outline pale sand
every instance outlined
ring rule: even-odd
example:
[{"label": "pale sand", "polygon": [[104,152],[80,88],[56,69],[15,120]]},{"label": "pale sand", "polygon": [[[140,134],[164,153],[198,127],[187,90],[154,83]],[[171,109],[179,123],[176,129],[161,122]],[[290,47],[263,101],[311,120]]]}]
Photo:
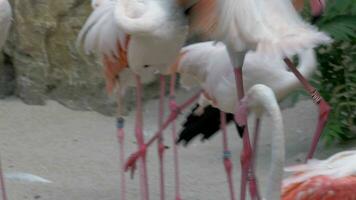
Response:
[{"label": "pale sand", "polygon": [[[22,172],[34,174],[48,180],[53,183],[33,183],[10,179],[6,179],[9,200],[41,199],[48,200],[119,200],[118,149],[115,128],[115,119],[91,112],[72,111],[55,102],[51,101],[45,106],[27,106],[17,99],[0,100],[0,149],[5,173]],[[222,163],[222,146],[221,135],[217,135],[212,141],[201,144],[197,141],[186,149],[180,148],[180,163],[182,187],[181,189],[183,200],[221,200],[229,199],[226,181],[226,177]],[[288,165],[303,158],[307,150],[312,133],[314,129],[317,115],[316,108],[310,101],[303,101],[294,108],[283,111],[284,120],[287,133],[287,155]],[[259,178],[263,184],[269,166],[270,142],[269,138],[271,132],[267,117],[265,117],[263,123],[260,151],[258,163]],[[148,159],[150,182],[151,200],[159,200],[158,186],[157,153],[156,145],[149,150]],[[234,130],[230,127],[229,136],[230,144],[233,154],[235,187],[237,192],[239,187],[239,157],[241,146],[241,141]],[[145,133],[152,133],[156,130],[157,100],[153,100],[145,103]],[[166,155],[166,169],[167,199],[173,199],[174,193],[172,152],[170,148]],[[131,153],[136,148],[133,129],[134,112],[131,112],[126,121],[126,152]],[[140,199],[138,184],[138,175],[134,180],[128,179],[128,200]],[[323,158],[335,152],[350,148],[352,144],[324,149],[321,144],[316,157]],[[166,145],[172,146],[171,132],[165,131]],[[184,92],[180,91],[180,96],[185,96]]]}]

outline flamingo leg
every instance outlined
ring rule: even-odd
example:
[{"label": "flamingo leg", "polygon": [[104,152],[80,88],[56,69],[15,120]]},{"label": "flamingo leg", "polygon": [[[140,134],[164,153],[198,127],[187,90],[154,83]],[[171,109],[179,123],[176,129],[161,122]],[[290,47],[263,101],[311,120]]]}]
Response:
[{"label": "flamingo leg", "polygon": [[319,109],[319,114],[317,126],[316,130],[313,137],[311,147],[307,155],[306,161],[312,158],[316,150],[317,145],[323,131],[327,122],[329,114],[331,110],[331,108],[327,102],[322,98],[318,92],[302,75],[297,69],[290,59],[286,58],[283,60],[299,80],[302,84],[305,89],[310,95],[312,98],[314,103],[318,105]]},{"label": "flamingo leg", "polygon": [[136,97],[136,104],[137,108],[136,112],[136,116],[135,133],[139,149],[141,149],[140,154],[141,159],[140,172],[140,182],[142,195],[142,199],[145,200],[149,200],[148,179],[147,173],[146,158],[146,149],[144,141],[143,128],[143,123],[142,102],[142,86],[140,78],[137,74],[136,76],[136,81],[137,85],[136,90],[137,90]]},{"label": "flamingo leg", "polygon": [[4,175],[2,169],[2,164],[0,159],[0,186],[1,190],[2,200],[7,200],[7,195],[5,186]]},{"label": "flamingo leg", "polygon": [[121,188],[120,193],[120,199],[125,200],[126,200],[126,182],[124,166],[125,159],[124,142],[125,138],[124,125],[125,122],[123,117],[122,116],[123,103],[122,98],[122,94],[120,88],[119,88],[117,92],[117,119],[116,123],[117,131],[117,137],[119,145],[119,152],[120,168],[120,184]]},{"label": "flamingo leg", "polygon": [[[164,152],[165,148],[163,136],[162,135],[158,137],[158,150],[159,160],[160,170],[159,168],[160,176],[160,200],[164,200],[165,198],[165,194],[164,171]],[[163,124],[164,107],[165,89],[165,77],[162,75],[160,75],[160,91],[159,110],[159,118],[158,127],[160,128]]]},{"label": "flamingo leg", "polygon": [[193,96],[180,105],[178,105],[172,104],[176,106],[175,107],[168,117],[163,123],[162,125],[156,133],[143,145],[142,146],[139,150],[131,154],[131,155],[125,164],[125,171],[127,171],[131,169],[133,171],[135,168],[135,164],[138,159],[142,156],[145,155],[146,149],[147,148],[153,144],[162,134],[165,129],[171,124],[171,122],[175,120],[180,113],[181,110],[183,110],[189,106],[197,100],[201,94],[201,92],[199,92]]},{"label": "flamingo leg", "polygon": [[[178,148],[176,144],[177,137],[176,128],[176,122],[175,118],[172,122],[172,128],[173,148],[174,161],[175,181],[175,199],[177,200],[181,200],[180,188],[180,184],[179,165],[179,161]],[[170,90],[170,108],[171,112],[175,112],[177,105],[175,98],[175,87],[176,79],[176,75],[175,73],[171,75]]]},{"label": "flamingo leg", "polygon": [[[254,173],[256,170],[256,161],[258,149],[258,145],[257,143],[259,135],[260,123],[260,118],[257,117],[255,121],[255,127],[253,135],[253,139],[252,148],[253,148],[252,153],[252,159],[251,168],[253,171]],[[254,180],[250,180],[250,193],[252,194],[256,194],[256,196],[251,198],[256,199],[261,199],[261,197],[257,195],[259,195],[257,186],[256,179],[252,179]]]},{"label": "flamingo leg", "polygon": [[[241,164],[241,179],[240,198],[241,200],[245,200],[246,196],[246,193],[247,181],[248,183],[251,179],[251,183],[256,190],[257,190],[256,180],[255,175],[252,168],[251,167],[252,150],[249,136],[247,120],[247,112],[243,113],[241,113],[238,109],[235,113],[235,120],[239,126],[239,131],[244,133],[243,134],[243,148],[242,153],[240,158]],[[242,67],[237,67],[239,68],[235,68],[235,76],[237,91],[239,102],[241,102],[241,100],[244,96],[243,81],[242,71]],[[251,197],[252,197],[260,196],[252,192],[255,190],[252,190]],[[237,106],[241,108],[241,105]],[[236,119],[240,117],[240,120]]]},{"label": "flamingo leg", "polygon": [[234,189],[233,181],[232,176],[232,172],[233,166],[231,160],[231,152],[228,146],[228,141],[226,127],[226,115],[225,113],[221,111],[220,113],[220,117],[221,127],[223,135],[223,143],[224,155],[223,159],[228,182],[231,200],[235,200],[236,199]]},{"label": "flamingo leg", "polygon": [[124,120],[122,117],[118,117],[117,120],[117,135],[119,146],[120,155],[119,153],[120,165],[120,175],[121,181],[120,179],[121,190],[120,199],[125,200],[126,200],[126,184],[125,175],[124,164],[125,160],[124,141],[125,134],[124,129]]}]

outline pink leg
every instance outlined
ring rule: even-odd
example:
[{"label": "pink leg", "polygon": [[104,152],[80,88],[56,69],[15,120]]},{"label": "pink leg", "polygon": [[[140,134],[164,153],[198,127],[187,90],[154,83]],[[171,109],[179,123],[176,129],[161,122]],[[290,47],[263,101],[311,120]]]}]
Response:
[{"label": "pink leg", "polygon": [[141,151],[141,156],[142,160],[140,167],[140,174],[141,178],[140,181],[142,193],[142,198],[143,200],[147,200],[149,199],[148,180],[147,172],[146,159],[146,154],[144,141],[143,128],[143,124],[142,103],[142,86],[141,82],[140,77],[136,75],[137,86],[136,101],[137,110],[136,113],[136,117],[135,132],[138,145],[138,147],[142,150],[143,148],[143,151]]},{"label": "pink leg", "polygon": [[4,175],[3,174],[1,160],[0,161],[0,185],[2,196],[2,200],[7,200],[7,195],[5,187]]},{"label": "pink leg", "polygon": [[223,139],[224,157],[224,162],[225,170],[227,175],[227,179],[228,181],[230,194],[231,200],[235,200],[236,199],[235,195],[233,182],[232,175],[232,170],[233,168],[231,160],[231,152],[229,149],[228,145],[228,141],[226,127],[226,114],[223,112],[221,112],[220,115],[221,127],[223,135]]},{"label": "pink leg", "polygon": [[[178,151],[176,143],[177,136],[176,129],[176,122],[175,118],[172,122],[172,129],[173,147],[174,161],[175,181],[175,199],[177,200],[181,200],[180,189],[180,183],[179,166],[179,162]],[[173,74],[171,77],[170,88],[170,106],[171,112],[175,112],[175,107],[176,109],[177,105],[175,98],[175,88],[176,78],[176,74]]]},{"label": "pink leg", "polygon": [[126,200],[126,186],[125,173],[124,166],[125,158],[124,143],[124,139],[125,135],[124,130],[124,120],[122,117],[118,117],[117,120],[117,135],[119,144],[120,156],[120,167],[121,187],[121,192],[120,199],[125,200]]},{"label": "pink leg", "polygon": [[181,105],[171,104],[171,110],[173,107],[173,110],[160,128],[148,142],[144,145],[137,151],[132,154],[131,155],[125,164],[125,171],[131,170],[132,172],[135,168],[135,164],[137,160],[145,154],[146,150],[146,148],[150,146],[161,136],[163,132],[171,123],[173,121],[176,119],[181,110],[183,110],[189,106],[197,100],[201,94],[201,92],[199,92],[187,100],[182,104]]},{"label": "pink leg", "polygon": [[[253,171],[254,173],[256,170],[256,166],[255,168],[257,154],[258,148],[258,140],[260,124],[260,118],[256,118],[255,125],[254,135],[253,140],[252,149],[253,147],[252,154],[252,159],[251,168]],[[252,199],[261,199],[259,195],[256,180],[256,176],[254,176],[253,176],[251,181],[250,179],[250,193],[252,194],[256,194],[256,196],[253,196]]]},{"label": "pink leg", "polygon": [[306,160],[311,159],[313,156],[322,133],[327,121],[331,108],[328,104],[320,95],[317,91],[300,73],[290,59],[286,58],[284,60],[285,62],[291,70],[296,76],[302,84],[305,89],[311,96],[315,104],[319,105],[319,115],[318,122],[315,134],[314,134],[310,150],[309,151]]},{"label": "pink leg", "polygon": [[[163,136],[161,135],[162,136],[158,137],[158,150],[159,160],[160,170],[159,168],[160,174],[160,200],[164,200],[165,198],[165,194],[164,171],[164,163],[163,156],[165,148],[163,140]],[[160,75],[160,91],[159,110],[159,120],[158,127],[160,128],[163,124],[164,107],[165,89],[165,77],[162,75]]]},{"label": "pink leg", "polygon": [[[235,112],[235,120],[239,125],[241,127],[241,131],[243,131],[243,150],[241,156],[241,188],[240,198],[241,200],[245,200],[246,196],[246,186],[248,181],[250,180],[254,180],[254,175],[253,169],[250,168],[251,166],[252,150],[249,135],[247,123],[247,113],[242,114],[242,116],[239,112]],[[238,97],[240,102],[243,97],[244,97],[243,80],[242,73],[242,69],[240,66],[239,68],[235,68],[235,77]],[[257,196],[259,196],[256,194],[251,194],[252,197]],[[255,181],[251,184],[256,185]],[[253,187],[257,189],[257,185]],[[241,117],[241,120],[236,119]]]}]

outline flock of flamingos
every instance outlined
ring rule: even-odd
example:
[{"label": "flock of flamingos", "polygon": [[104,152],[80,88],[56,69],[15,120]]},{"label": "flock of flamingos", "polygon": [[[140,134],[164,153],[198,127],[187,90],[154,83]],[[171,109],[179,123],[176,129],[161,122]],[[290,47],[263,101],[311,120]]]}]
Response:
[{"label": "flock of flamingos", "polygon": [[[325,160],[312,160],[313,155],[329,114],[330,107],[311,84],[307,81],[316,69],[317,60],[313,49],[321,45],[327,45],[333,41],[329,36],[301,18],[298,12],[304,8],[304,0],[106,0],[92,0],[93,10],[78,36],[77,45],[88,54],[95,54],[101,58],[105,69],[107,92],[117,95],[117,131],[120,148],[121,172],[121,193],[120,200],[126,200],[125,172],[130,170],[134,172],[137,163],[140,181],[140,191],[142,200],[149,200],[148,178],[146,164],[146,150],[157,141],[160,166],[160,196],[152,199],[165,200],[164,165],[164,148],[163,131],[171,125],[174,142],[187,144],[195,137],[201,135],[203,139],[208,139],[221,129],[223,134],[224,152],[223,156],[231,200],[236,199],[232,176],[231,153],[227,144],[226,123],[234,123],[243,141],[243,150],[241,154],[241,172],[240,199],[245,200],[247,195],[252,199],[279,200],[356,200],[356,151],[340,152]],[[282,116],[278,102],[284,98],[292,91],[301,86],[308,92],[319,109],[319,118],[312,144],[304,164],[285,168],[285,140]],[[271,140],[271,163],[268,184],[260,190],[256,181],[254,161],[259,131],[260,118],[265,112],[271,119],[274,130]],[[158,130],[150,140],[145,140],[142,129],[143,124],[142,85],[153,81],[159,73],[160,87]],[[124,147],[124,118],[122,114],[125,92],[127,87],[136,87],[136,111],[135,134],[139,148],[126,161]],[[0,0],[0,49],[4,45],[11,22],[12,14],[10,4],[5,0]],[[175,100],[175,85],[178,72],[182,86],[188,88],[197,87],[202,88],[198,93],[179,105]],[[188,107],[196,101],[196,105],[177,136],[175,120],[182,110]],[[177,145],[174,145],[175,199],[181,200]],[[311,13],[315,20],[321,16],[325,7],[325,0],[310,0]],[[166,83],[165,75],[171,75],[169,92],[169,116],[164,120],[164,112]],[[256,119],[252,143],[250,142],[247,117],[250,112],[255,113]],[[193,33],[212,40],[185,46],[186,40]],[[7,200],[2,172],[0,172],[2,199]],[[284,179],[284,171],[289,171],[295,174]],[[296,67],[291,59],[295,55],[299,61]]]}]

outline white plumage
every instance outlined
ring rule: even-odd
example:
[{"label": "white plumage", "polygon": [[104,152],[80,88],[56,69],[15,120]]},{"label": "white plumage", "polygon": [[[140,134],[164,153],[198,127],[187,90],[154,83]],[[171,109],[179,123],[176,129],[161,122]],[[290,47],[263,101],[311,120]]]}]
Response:
[{"label": "white plumage", "polygon": [[[205,42],[187,46],[183,48],[181,59],[178,64],[178,71],[181,75],[181,79],[182,85],[186,87],[201,86],[206,92],[218,105],[213,104],[225,112],[233,113],[237,102],[237,98],[234,73],[232,65],[229,58],[229,55],[223,43]],[[264,84],[271,88],[276,94],[278,100],[285,98],[290,92],[302,86],[293,73],[289,72],[283,61],[273,57],[267,57],[257,53],[250,53],[246,55],[245,66],[243,69],[245,90],[247,90],[256,84]],[[313,50],[308,50],[300,55],[302,59],[298,68],[305,77],[311,77],[316,68],[316,59]]]},{"label": "white plumage", "polygon": [[281,193],[281,188],[283,176],[283,168],[285,160],[285,135],[282,115],[275,95],[272,89],[264,85],[260,84],[256,84],[250,88],[247,92],[246,96],[241,100],[243,104],[257,115],[261,114],[261,111],[268,114],[272,122],[271,122],[273,133],[270,137],[272,141],[271,142],[271,164],[267,183],[262,194],[262,198],[266,200],[275,200],[280,199]]},{"label": "white plumage", "polygon": [[167,1],[161,0],[149,0],[145,1],[139,0],[107,0],[101,2],[100,6],[96,8],[88,19],[79,36],[78,41],[83,43],[85,51],[88,53],[94,52],[103,55],[119,57],[117,42],[120,42],[121,47],[125,47],[125,38],[130,35],[130,40],[127,49],[129,67],[136,73],[140,75],[146,75],[145,71],[145,67],[152,68],[162,73],[166,73],[166,69],[174,62],[178,54],[186,39],[188,27],[180,7],[172,0]]},{"label": "white plumage", "polygon": [[327,176],[335,179],[350,176],[356,176],[356,151],[347,151],[341,152],[336,154],[325,160],[319,160],[313,159],[308,161],[308,163],[304,164],[285,168],[285,171],[295,173],[299,175],[289,177],[283,181],[283,186],[287,187],[292,184],[300,183],[310,179],[314,177],[321,176]]},{"label": "white plumage", "polygon": [[314,27],[304,22],[293,7],[292,3],[288,0],[223,0],[217,2],[217,26],[215,34],[218,39],[224,41],[231,48],[235,51],[240,52],[246,51],[252,49],[256,49],[264,54],[268,53],[274,55],[278,55],[283,57],[287,57],[299,53],[304,50],[313,48],[321,44],[326,44],[332,41],[329,36],[319,31]]}]

